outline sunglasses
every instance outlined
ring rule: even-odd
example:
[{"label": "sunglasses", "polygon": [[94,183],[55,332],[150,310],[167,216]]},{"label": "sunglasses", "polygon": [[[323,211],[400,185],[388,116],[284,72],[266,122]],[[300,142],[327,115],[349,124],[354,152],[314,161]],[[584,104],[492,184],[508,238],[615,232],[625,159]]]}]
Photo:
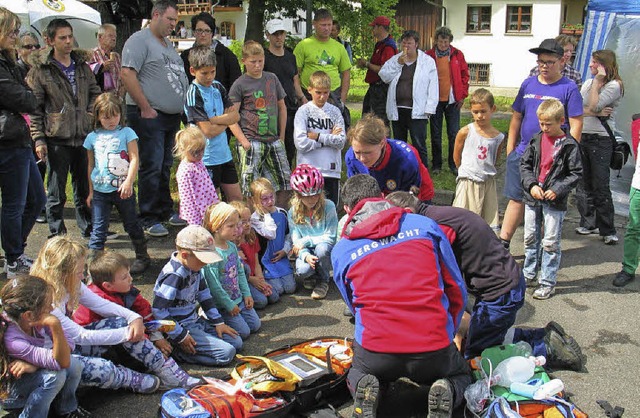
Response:
[{"label": "sunglasses", "polygon": [[26,45],[22,45],[22,48],[29,50],[35,50],[40,48],[40,45],[38,44],[24,44]]}]

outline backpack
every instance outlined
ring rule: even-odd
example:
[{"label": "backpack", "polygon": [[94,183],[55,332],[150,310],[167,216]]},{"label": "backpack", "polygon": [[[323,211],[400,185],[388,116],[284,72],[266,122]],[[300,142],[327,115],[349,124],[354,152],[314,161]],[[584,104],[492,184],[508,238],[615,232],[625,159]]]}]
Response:
[{"label": "backpack", "polygon": [[185,389],[181,388],[172,389],[164,393],[161,397],[159,418],[211,418],[211,414],[198,403],[188,396]]}]

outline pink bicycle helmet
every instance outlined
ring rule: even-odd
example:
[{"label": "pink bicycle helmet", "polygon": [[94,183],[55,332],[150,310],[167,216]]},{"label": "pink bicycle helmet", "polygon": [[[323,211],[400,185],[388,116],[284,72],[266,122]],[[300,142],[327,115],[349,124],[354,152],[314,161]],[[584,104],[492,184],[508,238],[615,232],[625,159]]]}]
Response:
[{"label": "pink bicycle helmet", "polygon": [[304,196],[312,196],[320,193],[323,189],[324,183],[324,179],[320,171],[316,168],[307,164],[299,164],[293,171],[290,178],[290,184],[292,189]]}]

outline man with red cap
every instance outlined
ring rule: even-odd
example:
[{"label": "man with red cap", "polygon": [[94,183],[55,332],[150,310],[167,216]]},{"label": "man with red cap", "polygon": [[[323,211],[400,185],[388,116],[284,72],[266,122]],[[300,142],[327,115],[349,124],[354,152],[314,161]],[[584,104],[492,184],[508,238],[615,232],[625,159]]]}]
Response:
[{"label": "man with red cap", "polygon": [[384,16],[378,16],[370,24],[376,42],[373,53],[370,60],[359,58],[356,65],[360,68],[367,68],[367,72],[364,80],[369,84],[369,88],[363,100],[363,113],[372,113],[384,120],[386,125],[389,126],[389,122],[386,114],[386,102],[388,85],[381,80],[378,73],[384,63],[398,52],[396,43],[389,33],[390,19]]}]

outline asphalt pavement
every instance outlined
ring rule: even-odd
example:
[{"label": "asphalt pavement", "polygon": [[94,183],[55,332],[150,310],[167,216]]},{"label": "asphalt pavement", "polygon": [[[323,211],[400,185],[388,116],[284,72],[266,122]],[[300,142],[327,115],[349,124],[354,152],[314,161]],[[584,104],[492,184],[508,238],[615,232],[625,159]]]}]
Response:
[{"label": "asphalt pavement", "polygon": [[[625,408],[625,417],[640,417],[640,403],[637,392],[640,385],[639,368],[640,342],[638,318],[640,279],[619,290],[611,284],[614,274],[620,270],[626,218],[615,216],[620,242],[617,246],[607,246],[596,236],[579,236],[574,231],[579,219],[577,211],[572,204],[564,221],[562,243],[562,259],[556,295],[545,301],[534,300],[528,291],[525,305],[518,314],[517,325],[540,327],[552,320],[559,322],[579,342],[589,361],[584,372],[559,371],[554,376],[562,379],[574,402],[592,417],[606,416],[595,401],[603,399]],[[301,290],[260,312],[263,328],[247,340],[242,354],[260,354],[287,344],[320,336],[353,336],[353,326],[342,314],[344,306],[333,284],[326,300],[320,301],[311,300],[309,291]],[[97,417],[156,417],[161,394],[139,395],[124,391],[84,390],[81,394],[80,403]],[[170,255],[178,228],[170,228],[171,236],[164,238],[150,238],[149,249],[153,262],[148,271],[133,281],[149,299],[156,277]],[[402,417],[425,416],[426,394],[421,390],[412,391],[410,401],[402,397],[403,391],[391,391],[378,416],[387,417]],[[49,234],[47,225],[37,224],[28,242],[27,254],[35,257]],[[121,233],[121,238],[107,243],[108,248],[121,251],[130,258],[134,256],[120,223],[113,223],[110,229]],[[187,370],[197,376],[224,377],[231,369],[186,366]],[[523,260],[522,227],[513,239],[512,252],[519,261]],[[70,203],[68,202],[65,217],[70,234],[80,240]],[[352,408],[350,402],[339,410],[345,416],[350,416]],[[440,202],[451,202],[450,194],[438,193]]]}]

